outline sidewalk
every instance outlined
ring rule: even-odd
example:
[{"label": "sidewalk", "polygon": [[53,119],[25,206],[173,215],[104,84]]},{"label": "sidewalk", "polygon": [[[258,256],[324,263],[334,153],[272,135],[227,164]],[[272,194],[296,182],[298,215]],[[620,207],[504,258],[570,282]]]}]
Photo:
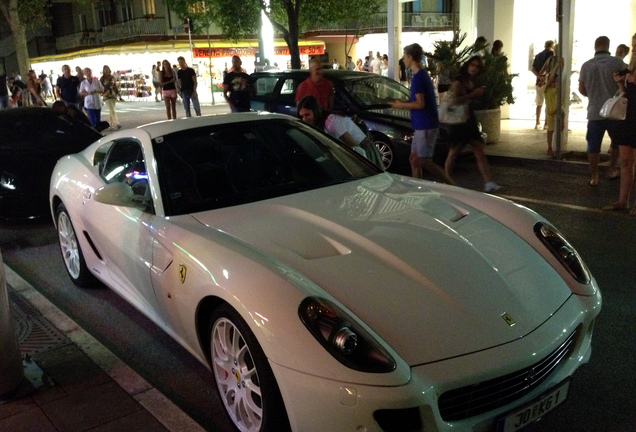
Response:
[{"label": "sidewalk", "polygon": [[126,365],[10,269],[5,266],[10,302],[25,370],[25,378],[14,394],[0,398],[0,431],[23,432],[112,432],[132,431],[139,432],[203,432],[202,428],[162,394]]},{"label": "sidewalk", "polygon": [[[90,430],[94,432],[126,431],[145,432],[177,431],[182,432],[200,432],[204,429],[53,305],[5,265],[10,299],[22,354],[28,367],[23,384],[12,397],[0,398],[0,431],[25,432],[80,432]],[[585,137],[586,122],[570,122],[567,147],[559,159],[546,155],[546,131],[534,129],[534,120],[501,120],[501,140],[486,147],[486,153],[493,162],[521,164],[535,166],[539,169],[566,169],[588,175]],[[204,111],[223,111],[224,107],[207,106]],[[607,138],[602,148],[605,155],[609,145]]]}]

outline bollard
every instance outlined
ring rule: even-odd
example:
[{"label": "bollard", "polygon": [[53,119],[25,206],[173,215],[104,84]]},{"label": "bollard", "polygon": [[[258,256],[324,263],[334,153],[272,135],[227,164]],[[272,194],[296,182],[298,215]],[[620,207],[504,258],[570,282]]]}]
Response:
[{"label": "bollard", "polygon": [[14,323],[11,312],[11,308],[6,283],[6,279],[1,251],[0,254],[0,396],[4,395],[18,388],[24,377],[22,359],[20,352]]}]

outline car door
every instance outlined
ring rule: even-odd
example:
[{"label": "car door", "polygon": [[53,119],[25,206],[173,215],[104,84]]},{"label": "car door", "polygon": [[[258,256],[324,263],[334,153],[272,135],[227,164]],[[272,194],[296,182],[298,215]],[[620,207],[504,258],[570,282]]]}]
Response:
[{"label": "car door", "polygon": [[110,147],[99,167],[100,176],[105,183],[123,182],[131,186],[135,194],[146,199],[149,205],[134,207],[125,207],[100,203],[93,199],[87,202],[83,210],[88,235],[107,267],[108,277],[113,283],[115,289],[145,311],[154,315],[163,322],[163,318],[150,280],[150,268],[152,264],[153,233],[152,228],[154,216],[144,154],[140,142],[132,138],[125,138],[109,143]]}]

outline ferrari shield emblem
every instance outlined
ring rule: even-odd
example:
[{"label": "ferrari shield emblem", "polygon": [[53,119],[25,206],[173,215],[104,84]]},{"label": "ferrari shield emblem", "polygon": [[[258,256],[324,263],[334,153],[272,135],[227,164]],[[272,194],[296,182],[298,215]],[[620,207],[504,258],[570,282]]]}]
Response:
[{"label": "ferrari shield emblem", "polygon": [[187,270],[186,266],[184,264],[180,264],[179,267],[179,278],[182,284],[185,282]]},{"label": "ferrari shield emblem", "polygon": [[512,317],[507,313],[505,313],[500,316],[504,319],[504,321],[510,326],[514,326],[516,323]]}]

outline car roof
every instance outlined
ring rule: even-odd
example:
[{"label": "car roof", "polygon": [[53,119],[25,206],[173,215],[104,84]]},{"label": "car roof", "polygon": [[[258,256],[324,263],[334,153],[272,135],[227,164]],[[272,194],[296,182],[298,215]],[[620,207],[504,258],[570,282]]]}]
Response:
[{"label": "car roof", "polygon": [[[255,72],[250,75],[253,77],[258,77],[270,75],[281,76],[309,76],[309,69],[293,69],[291,70],[272,70]],[[367,72],[344,70],[324,69],[323,73],[325,77],[334,78],[357,77],[372,76]],[[382,75],[375,74],[375,78]]]},{"label": "car roof", "polygon": [[165,120],[144,125],[138,126],[138,129],[142,129],[148,134],[151,139],[161,136],[167,135],[171,133],[208,126],[220,124],[226,124],[250,121],[261,121],[277,119],[286,120],[294,120],[295,118],[288,115],[268,113],[266,112],[247,112],[243,113],[233,113],[209,115],[171,120]]}]

